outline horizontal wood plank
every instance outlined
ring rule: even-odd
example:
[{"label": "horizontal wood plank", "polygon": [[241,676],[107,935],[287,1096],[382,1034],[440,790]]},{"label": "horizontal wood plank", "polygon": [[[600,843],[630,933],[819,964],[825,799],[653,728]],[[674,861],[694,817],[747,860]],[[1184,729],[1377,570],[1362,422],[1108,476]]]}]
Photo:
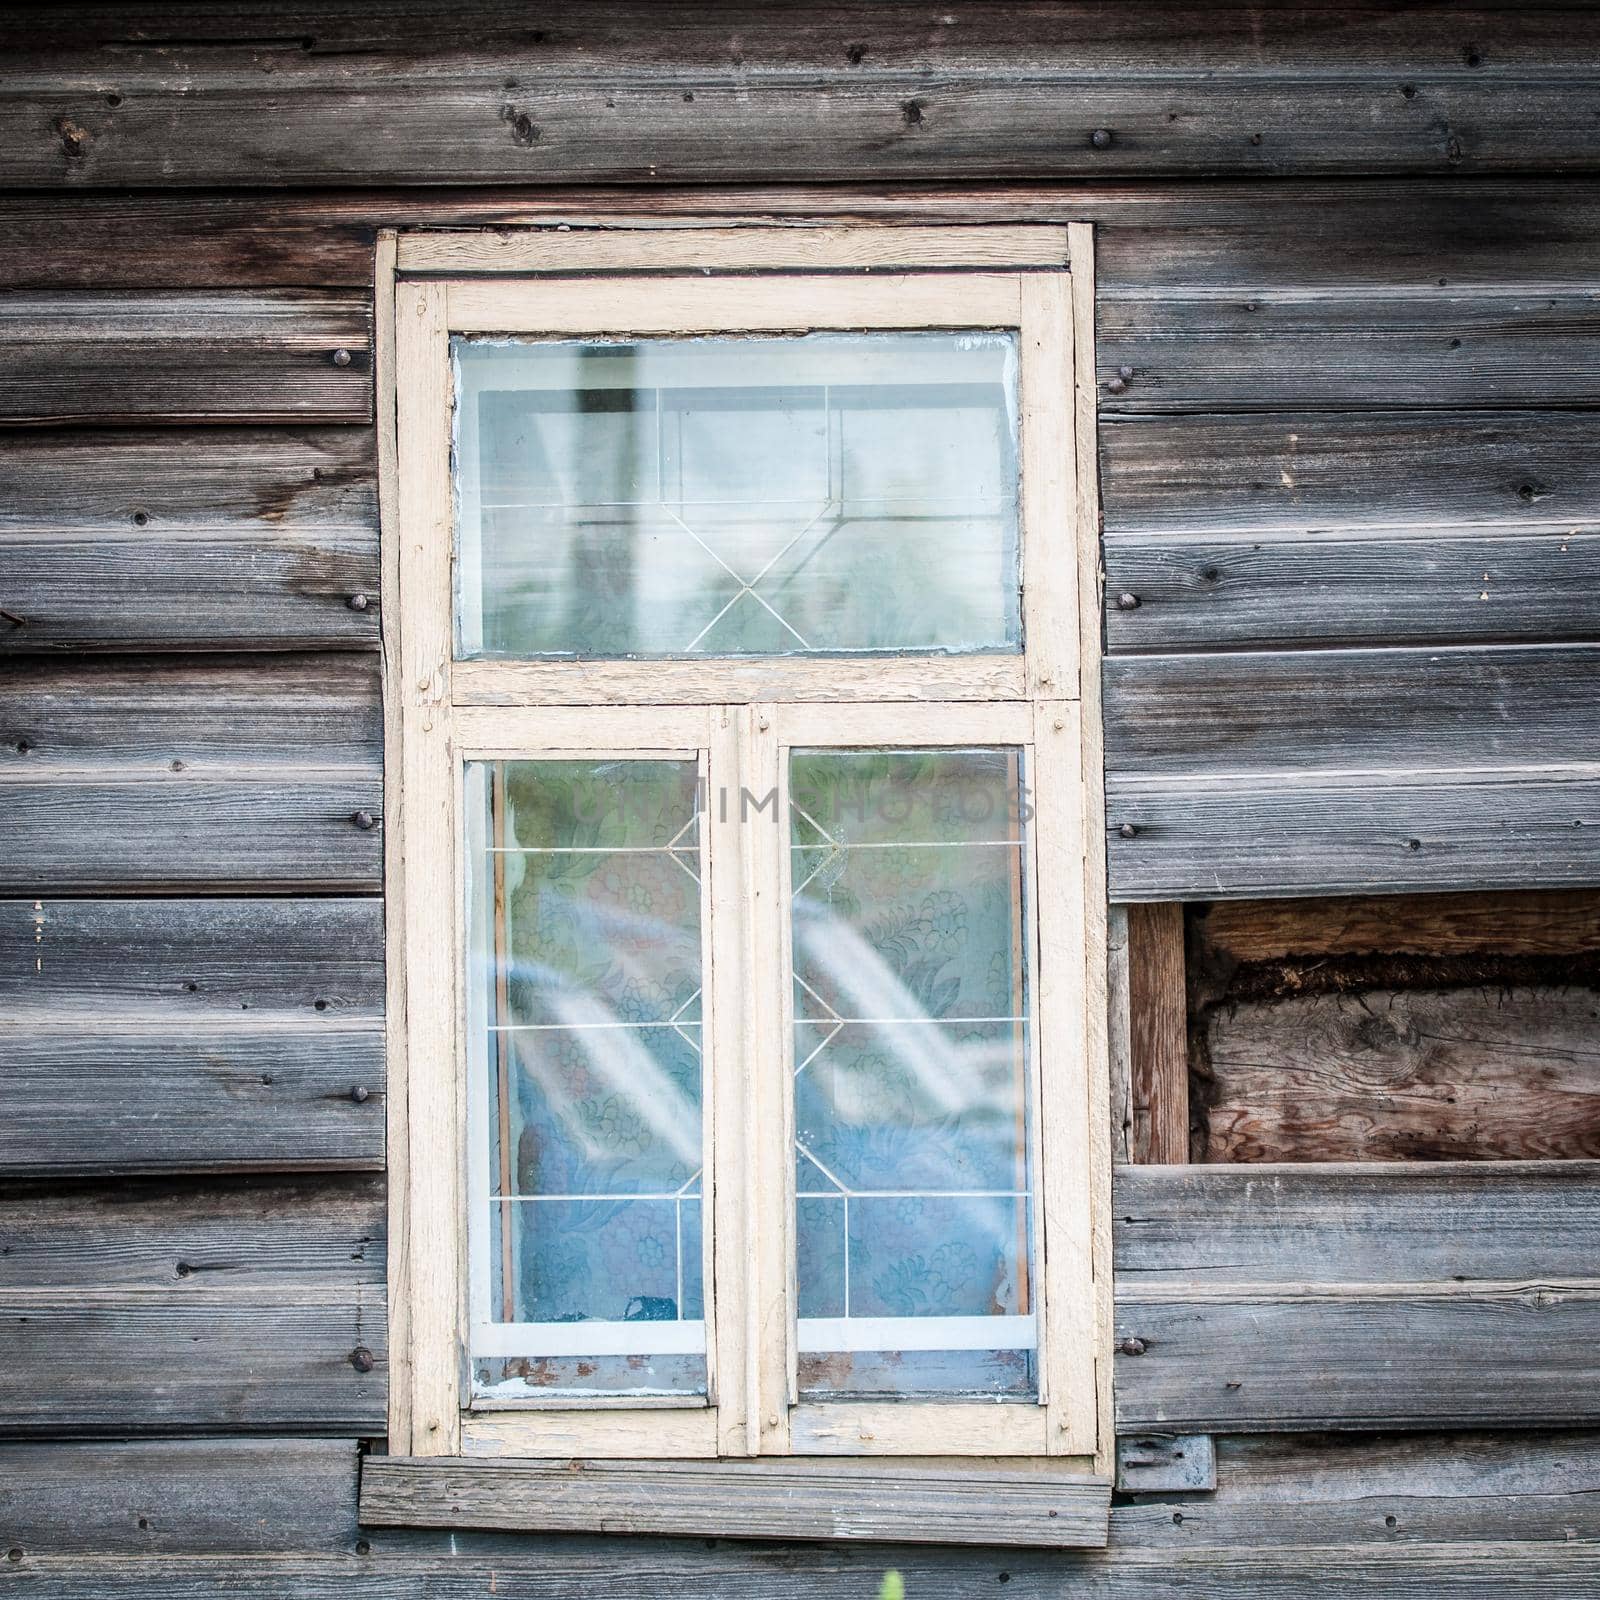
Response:
[{"label": "horizontal wood plank", "polygon": [[0,1173],[203,1171],[381,1167],[384,1159],[383,953],[381,905],[377,900],[323,899],[0,901],[0,1099]]},{"label": "horizontal wood plank", "polygon": [[1456,1541],[1487,1546],[1535,1542],[1595,1542],[1600,1529],[1600,1434],[1565,1431],[1542,1434],[1224,1437],[1217,1440],[1217,1492],[1205,1497],[1152,1495],[1113,1510],[1113,1547],[1173,1550],[1281,1547],[1406,1548]]},{"label": "horizontal wood plank", "polygon": [[11,440],[0,462],[0,653],[96,649],[375,648],[378,636],[379,601],[375,465],[371,435],[362,429],[269,429],[188,431],[81,431],[29,434]]},{"label": "horizontal wood plank", "polygon": [[1137,1298],[1148,1290],[1235,1283],[1289,1285],[1338,1280],[1361,1284],[1411,1285],[1467,1279],[1551,1282],[1600,1278],[1600,1162],[1356,1163],[1118,1167],[1114,1173],[1114,1257],[1118,1294]]},{"label": "horizontal wood plank", "polygon": [[0,840],[0,883],[14,892],[54,893],[207,888],[375,890],[381,855],[381,732],[377,665],[369,656],[283,656],[255,661],[155,659],[0,664],[0,795],[9,825]]},{"label": "horizontal wood plank", "polygon": [[1406,1161],[1600,1158],[1600,987],[1484,987],[1448,990],[1372,991],[1226,1003],[1207,1010],[1201,1020],[1206,1076],[1205,1160],[1213,1162]]},{"label": "horizontal wood plank", "polygon": [[353,1440],[229,1438],[121,1442],[0,1444],[0,1524],[6,1543],[31,1560],[93,1554],[174,1558],[219,1553],[249,1555],[318,1550],[348,1554],[356,1539],[357,1445]]},{"label": "horizontal wood plank", "polygon": [[1526,170],[1532,139],[1547,170],[1595,171],[1600,145],[1585,108],[1598,48],[1589,19],[1552,6],[1506,14],[1430,6],[1395,13],[1329,5],[1307,13],[1184,4],[1141,7],[1139,19],[1103,3],[981,5],[959,0],[932,24],[899,9],[840,3],[793,15],[751,5],[693,7],[664,39],[644,7],[556,6],[531,33],[501,8],[468,8],[444,38],[415,5],[391,5],[352,25],[347,9],[311,19],[284,6],[207,7],[175,21],[155,8],[90,8],[79,30],[65,33],[23,13],[5,31],[19,81],[0,103],[14,187],[714,181],[1159,174],[1466,173]]},{"label": "horizontal wood plank", "polygon": [[259,422],[368,422],[372,419],[371,297],[353,292],[266,290],[253,292],[153,292],[138,294],[15,292],[0,299],[0,424],[55,424]]},{"label": "horizontal wood plank", "polygon": [[1191,777],[1250,773],[1383,772],[1414,774],[1429,767],[1530,768],[1589,760],[1600,747],[1600,645],[1562,647],[1231,653],[1129,657],[1106,661],[1103,674],[1106,739],[1122,778]]},{"label": "horizontal wood plank", "polygon": [[1585,1401],[1600,1318],[1600,1281],[1594,1273],[1597,1169],[1588,1163],[1542,1170],[1519,1165],[1458,1168],[1122,1168],[1116,1175],[1117,1325],[1116,1391],[1119,1428],[1219,1432],[1556,1425],[1595,1421],[1600,1410]]},{"label": "horizontal wood plank", "polygon": [[0,1228],[8,1242],[0,1280],[0,1321],[7,1329],[7,1360],[0,1374],[0,1431],[20,1435],[120,1435],[149,1431],[359,1433],[382,1429],[385,1391],[384,1202],[381,1180],[306,1179],[209,1184],[21,1187],[0,1193]]},{"label": "horizontal wood plank", "polygon": [[1436,288],[1431,294],[1281,287],[1274,283],[1246,292],[1186,296],[1172,291],[1106,302],[1097,316],[1097,360],[1103,413],[1343,411],[1364,407],[1486,410],[1593,405],[1600,399],[1600,362],[1593,354],[1600,322],[1600,294],[1532,284],[1499,290]]},{"label": "horizontal wood plank", "polygon": [[1124,901],[1443,891],[1470,885],[1479,890],[1584,887],[1600,884],[1600,777],[1592,767],[1386,773],[1350,775],[1282,773],[1198,780],[1177,775],[1154,782],[1126,779],[1112,767],[1107,780],[1109,883],[1112,898]]},{"label": "horizontal wood plank", "polygon": [[231,192],[13,192],[0,196],[0,286],[31,289],[365,287],[371,284],[373,240],[378,227],[496,229],[555,222],[571,228],[706,221],[797,223],[814,216],[897,224],[1096,223],[1096,281],[1104,299],[1146,294],[1154,287],[1259,289],[1271,285],[1428,289],[1525,283],[1589,286],[1600,232],[1600,185],[1583,180],[1523,176],[1512,180],[1322,180],[1315,182],[1002,182],[991,179],[978,186],[835,184],[824,189],[793,186],[631,189],[445,188]]},{"label": "horizontal wood plank", "polygon": [[970,1471],[958,1475],[906,1467],[891,1470],[757,1462],[716,1464],[483,1462],[425,1458],[373,1457],[363,1467],[361,1521],[374,1525],[696,1535],[708,1537],[968,1544],[991,1544],[1001,1521],[1007,1545],[1064,1548],[1104,1545],[1110,1484],[1068,1480],[1056,1474]]}]

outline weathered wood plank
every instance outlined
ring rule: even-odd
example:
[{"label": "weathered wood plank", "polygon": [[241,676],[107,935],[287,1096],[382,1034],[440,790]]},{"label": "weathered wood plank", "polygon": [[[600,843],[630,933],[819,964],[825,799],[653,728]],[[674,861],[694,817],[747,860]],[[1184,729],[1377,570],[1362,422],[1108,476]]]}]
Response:
[{"label": "weathered wood plank", "polygon": [[1259,772],[1275,774],[1364,771],[1413,775],[1427,768],[1544,767],[1587,760],[1600,745],[1600,646],[1550,646],[1332,652],[1292,651],[1127,657],[1108,660],[1103,670],[1106,740],[1120,778],[1203,777]]},{"label": "weathered wood plank", "polygon": [[1590,640],[1600,636],[1600,536],[1566,528],[1520,537],[1418,535],[1399,527],[1353,539],[1321,534],[1306,538],[1107,542],[1107,647],[1114,652],[1489,642]]},{"label": "weathered wood plank", "polygon": [[1600,891],[1552,891],[1490,895],[1472,893],[1219,903],[1205,915],[1202,930],[1211,959],[1233,963],[1270,962],[1294,955],[1319,957],[1379,953],[1445,957],[1492,952],[1523,956],[1564,956],[1600,952]]},{"label": "weathered wood plank", "polygon": [[380,1168],[384,1160],[383,910],[376,900],[90,900],[0,901],[0,1172],[129,1172]]},{"label": "weathered wood plank", "polygon": [[1133,538],[1169,544],[1406,537],[1490,540],[1562,532],[1592,533],[1600,517],[1600,413],[1469,413],[1442,410],[1180,416],[1107,419],[1100,436],[1107,555]]},{"label": "weathered wood plank", "polygon": [[1154,1496],[1112,1511],[1113,1549],[1280,1547],[1405,1548],[1456,1541],[1486,1546],[1528,1541],[1589,1542],[1600,1538],[1600,1441],[1594,1432],[1520,1435],[1257,1436],[1219,1438],[1216,1493],[1205,1498]]},{"label": "weathered wood plank", "polygon": [[9,1244],[0,1269],[0,1322],[7,1328],[7,1359],[0,1371],[0,1430],[19,1435],[125,1434],[148,1431],[357,1433],[382,1428],[385,1389],[384,1206],[381,1180],[306,1180],[182,1185],[17,1187],[0,1194],[0,1229]]},{"label": "weathered wood plank", "polygon": [[1592,405],[1600,398],[1600,362],[1594,355],[1600,323],[1600,294],[1534,285],[1502,290],[1437,288],[1430,294],[1277,287],[1275,283],[1246,294],[1181,295],[1171,291],[1104,303],[1097,320],[1097,356],[1103,413],[1346,411],[1363,407],[1497,410]]},{"label": "weathered wood plank", "polygon": [[1214,1162],[1583,1159],[1600,1157],[1600,989],[1536,987],[1322,994],[1208,1007],[1202,1024],[1207,1073],[1205,1159]]},{"label": "weathered wood plank", "polygon": [[320,1550],[330,1555],[350,1552],[356,1538],[357,1445],[341,1439],[233,1439],[79,1443],[0,1444],[0,1542],[34,1560],[87,1554],[185,1558],[212,1553],[260,1554]]},{"label": "weathered wood plank", "polygon": [[1116,1174],[1118,1428],[1144,1430],[1234,1432],[1403,1427],[1507,1427],[1571,1424],[1600,1418],[1587,1368],[1600,1365],[1600,1281],[1594,1277],[1597,1169],[1589,1165],[1548,1168],[1521,1165],[1459,1169],[1123,1168]]},{"label": "weathered wood plank", "polygon": [[1166,1163],[1187,1161],[1189,1146],[1188,1040],[1183,907],[1172,904],[1130,906],[1127,923],[1131,1126],[1130,1159],[1135,1162]]},{"label": "weathered wood plank", "polygon": [[1600,151],[1586,103],[1598,47],[1588,19],[1554,7],[1516,13],[1516,26],[1494,10],[1321,8],[1308,13],[1246,7],[1157,6],[1130,13],[1106,4],[985,6],[959,0],[932,25],[902,9],[847,4],[812,9],[804,21],[753,5],[685,8],[668,43],[643,8],[572,5],[551,9],[531,33],[502,8],[478,9],[455,19],[448,41],[413,7],[387,7],[357,26],[280,7],[210,8],[175,21],[153,10],[103,8],[73,34],[53,33],[23,12],[9,29],[17,83],[0,103],[13,187],[289,184],[967,178],[1031,175],[1524,171],[1533,139],[1546,170],[1594,171]]},{"label": "weathered wood plank", "polygon": [[902,1467],[891,1470],[798,1463],[553,1463],[373,1457],[363,1466],[360,1517],[365,1525],[695,1535],[718,1538],[897,1541],[933,1544],[991,1544],[1001,1523],[1007,1544],[1019,1547],[1095,1547],[1104,1546],[1111,1486],[1044,1473],[939,1472]]},{"label": "weathered wood plank", "polygon": [[15,437],[0,459],[0,653],[139,647],[166,649],[376,647],[379,611],[375,464],[370,433],[352,428],[305,430],[272,429],[193,432],[71,432]]},{"label": "weathered wood plank", "polygon": [[0,424],[58,424],[256,422],[369,422],[372,418],[370,297],[343,291],[268,290],[253,292],[152,292],[143,294],[14,292],[0,299]]},{"label": "weathered wood plank", "polygon": [[597,1572],[636,1600],[724,1600],[731,1595],[760,1594],[764,1600],[852,1600],[874,1592],[886,1567],[895,1569],[918,1600],[967,1600],[1005,1580],[1007,1600],[1059,1600],[1065,1585],[1076,1600],[1169,1600],[1174,1592],[1241,1600],[1273,1600],[1306,1593],[1365,1600],[1503,1600],[1506,1592],[1570,1600],[1600,1585],[1600,1549],[1580,1542],[1456,1543],[1393,1549],[1252,1549],[1091,1553],[932,1550],[894,1546],[705,1544],[693,1541],[622,1541],[609,1537],[527,1540],[512,1550],[440,1533],[432,1549],[382,1554],[386,1539],[375,1535],[371,1556],[199,1557],[188,1560],[112,1557],[21,1558],[7,1573],[8,1593],[37,1600],[211,1600],[220,1592],[250,1600],[567,1600],[593,1586]]},{"label": "weathered wood plank", "polygon": [[1117,1427],[1128,1431],[1241,1432],[1346,1429],[1547,1426],[1600,1422],[1600,1285],[1555,1289],[1520,1284],[1458,1292],[1409,1289],[1390,1295],[1360,1294],[1338,1286],[1298,1293],[1288,1289],[1198,1286],[1175,1299],[1118,1301]]},{"label": "weathered wood plank", "polygon": [[1527,1161],[1478,1163],[1124,1167],[1114,1173],[1114,1245],[1118,1295],[1138,1296],[1147,1290],[1236,1283],[1290,1285],[1314,1282],[1409,1285],[1467,1279],[1544,1282],[1586,1280],[1600,1275],[1600,1163]]},{"label": "weathered wood plank", "polygon": [[1352,776],[1288,771],[1257,776],[1198,779],[1176,775],[1151,783],[1108,772],[1107,801],[1110,894],[1125,901],[1453,890],[1469,884],[1483,891],[1591,886],[1600,881],[1600,777],[1591,767],[1357,774]]},{"label": "weathered wood plank", "polygon": [[15,892],[64,893],[136,888],[377,889],[381,849],[381,733],[377,666],[371,657],[352,655],[284,656],[265,661],[157,659],[44,664],[17,661],[0,664],[0,790],[8,825],[0,841],[0,883]]},{"label": "weathered wood plank", "polygon": [[719,217],[744,223],[832,216],[871,222],[997,223],[1087,221],[1100,225],[1096,245],[1098,285],[1106,298],[1145,294],[1155,287],[1257,289],[1275,284],[1427,288],[1526,283],[1588,286],[1600,237],[1600,187],[1584,180],[1520,179],[1278,182],[996,183],[951,188],[869,185],[631,189],[473,188],[173,193],[12,193],[0,196],[0,286],[31,289],[341,287],[369,286],[374,235],[379,226],[494,228],[553,222],[581,226]]}]

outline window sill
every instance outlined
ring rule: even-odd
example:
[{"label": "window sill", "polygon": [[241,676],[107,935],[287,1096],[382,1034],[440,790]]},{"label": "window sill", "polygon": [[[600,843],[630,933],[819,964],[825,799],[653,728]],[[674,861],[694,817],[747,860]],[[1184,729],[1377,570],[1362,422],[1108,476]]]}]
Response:
[{"label": "window sill", "polygon": [[363,1463],[359,1516],[363,1525],[769,1539],[885,1542],[1061,1548],[1103,1548],[1107,1541],[1110,1483],[1103,1479],[1040,1471],[1018,1472],[790,1461],[606,1462],[370,1456]]}]

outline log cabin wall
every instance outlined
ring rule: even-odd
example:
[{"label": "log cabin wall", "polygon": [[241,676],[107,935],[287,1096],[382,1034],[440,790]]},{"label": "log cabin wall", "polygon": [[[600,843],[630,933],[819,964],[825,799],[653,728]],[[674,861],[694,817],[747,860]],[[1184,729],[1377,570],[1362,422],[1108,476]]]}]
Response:
[{"label": "log cabin wall", "polygon": [[[1203,1594],[1587,1592],[1600,1584],[1595,1167],[1526,1157],[1597,1157],[1595,1006],[1600,509],[1596,308],[1600,303],[1600,21],[1585,7],[943,5],[458,7],[387,4],[36,7],[0,12],[0,681],[0,1307],[0,1575],[19,1596],[565,1595],[602,1584],[640,1595],[862,1595],[894,1563],[914,1595]],[[359,1455],[385,1426],[383,810],[371,271],[379,226],[500,226],[597,214],[1095,222],[1107,601],[1104,688],[1112,897],[1131,910],[1128,1156],[1117,1177],[1118,1423],[1131,1439],[1107,1552],[943,1551],[363,1530],[355,1520]],[[1176,1448],[1146,1434],[1216,1434],[1216,1492],[1164,1488]]]}]

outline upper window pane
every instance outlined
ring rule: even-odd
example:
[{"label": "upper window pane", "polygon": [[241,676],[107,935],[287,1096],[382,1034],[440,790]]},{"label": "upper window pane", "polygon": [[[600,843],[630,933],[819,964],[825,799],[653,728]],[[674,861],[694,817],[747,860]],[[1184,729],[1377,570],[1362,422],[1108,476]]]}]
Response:
[{"label": "upper window pane", "polygon": [[457,652],[461,657],[696,657],[823,653],[1016,651],[1020,646],[1016,346],[1014,334],[917,332],[571,342],[456,338]]}]

